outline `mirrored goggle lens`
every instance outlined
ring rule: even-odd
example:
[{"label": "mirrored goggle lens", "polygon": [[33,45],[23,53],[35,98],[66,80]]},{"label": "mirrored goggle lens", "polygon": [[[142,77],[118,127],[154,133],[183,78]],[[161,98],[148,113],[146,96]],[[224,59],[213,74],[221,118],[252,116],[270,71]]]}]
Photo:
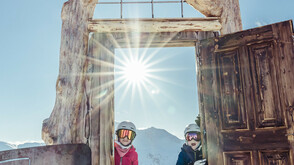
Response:
[{"label": "mirrored goggle lens", "polygon": [[119,138],[123,138],[127,137],[129,140],[133,140],[134,139],[136,134],[134,134],[136,133],[130,130],[121,129],[120,131],[119,129],[117,134]]},{"label": "mirrored goggle lens", "polygon": [[187,133],[186,135],[186,139],[187,141],[191,141],[193,139],[197,141],[200,141],[201,139],[200,133]]}]

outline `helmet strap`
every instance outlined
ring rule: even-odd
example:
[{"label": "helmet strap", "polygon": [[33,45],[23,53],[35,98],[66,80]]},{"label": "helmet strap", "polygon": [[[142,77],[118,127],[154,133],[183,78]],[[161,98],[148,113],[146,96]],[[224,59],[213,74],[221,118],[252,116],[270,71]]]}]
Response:
[{"label": "helmet strap", "polygon": [[120,143],[119,140],[115,140],[116,143],[123,149],[127,149],[131,147],[132,145],[132,140],[129,145],[126,146]]}]

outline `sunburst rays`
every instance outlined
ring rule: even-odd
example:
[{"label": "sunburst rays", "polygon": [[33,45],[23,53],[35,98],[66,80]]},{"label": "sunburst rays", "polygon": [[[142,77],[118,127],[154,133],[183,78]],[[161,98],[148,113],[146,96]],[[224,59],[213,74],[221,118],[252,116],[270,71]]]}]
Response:
[{"label": "sunburst rays", "polygon": [[[102,52],[104,57],[99,58],[90,55],[88,59],[94,66],[99,68],[87,74],[94,79],[98,79],[96,85],[92,86],[92,94],[97,95],[96,97],[100,99],[100,103],[106,103],[113,100],[115,93],[120,92],[120,99],[116,98],[116,102],[115,105],[120,105],[124,99],[129,99],[131,105],[135,104],[139,104],[144,107],[148,104],[152,104],[159,108],[161,104],[155,96],[159,94],[164,97],[176,103],[172,96],[167,92],[159,88],[157,82],[166,83],[179,86],[181,85],[160,76],[156,73],[163,72],[167,72],[181,70],[181,68],[166,68],[158,67],[163,62],[164,62],[173,56],[169,55],[159,58],[156,56],[178,33],[170,33],[159,39],[160,34],[156,33],[151,33],[141,32],[139,21],[133,21],[132,25],[136,30],[136,32],[114,33],[103,34],[107,37],[107,42],[111,44],[106,46],[105,40],[98,39],[93,41],[95,51]],[[152,103],[146,101],[146,97],[151,98]],[[164,111],[158,113],[158,115],[164,116]],[[157,47],[152,51],[148,48],[154,48],[155,45]],[[122,54],[118,57],[116,54]],[[149,113],[145,111],[141,113]],[[138,102],[134,102],[135,99]]]},{"label": "sunburst rays", "polygon": [[[150,88],[155,89],[159,89],[154,82],[153,84],[153,80],[158,80],[164,82],[173,83],[154,74],[155,73],[160,72],[164,72],[174,70],[170,68],[154,68],[154,66],[165,60],[170,57],[166,56],[167,57],[155,60],[154,61],[154,57],[158,51],[160,51],[174,36],[171,35],[170,38],[165,38],[163,42],[151,54],[147,53],[152,44],[153,39],[156,35],[155,33],[151,33],[146,40],[142,41],[140,37],[140,32],[135,33],[126,33],[125,35],[124,42],[120,41],[120,42],[117,41],[115,35],[111,33],[105,34],[111,43],[112,47],[116,47],[116,52],[117,52],[123,55],[119,58],[117,57],[112,49],[108,48],[102,41],[94,39],[92,44],[96,45],[93,51],[103,51],[106,57],[100,58],[91,55],[86,59],[95,67],[100,68],[86,74],[93,79],[99,79],[97,86],[92,86],[91,92],[94,93],[95,97],[107,99],[113,98],[114,92],[104,89],[111,88],[115,91],[123,90],[122,95],[124,98],[130,90],[131,92],[131,98],[134,97],[135,93],[138,93],[143,105],[144,103],[144,99],[143,92],[147,90],[151,97],[155,93],[150,92]],[[114,83],[119,82],[117,86],[116,85],[114,90]],[[141,46],[141,52],[138,51]],[[107,100],[102,101],[107,103]],[[110,97],[106,95],[113,95]],[[113,59],[115,59],[115,63]]]}]

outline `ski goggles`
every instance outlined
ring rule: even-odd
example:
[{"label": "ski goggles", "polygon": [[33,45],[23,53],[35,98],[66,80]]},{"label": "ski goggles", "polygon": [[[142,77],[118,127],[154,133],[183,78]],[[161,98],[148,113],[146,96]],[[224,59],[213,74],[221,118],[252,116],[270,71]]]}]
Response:
[{"label": "ski goggles", "polygon": [[199,141],[201,140],[201,136],[200,133],[193,132],[189,132],[185,135],[185,139],[188,141],[190,141],[194,139],[194,140]]},{"label": "ski goggles", "polygon": [[127,137],[129,140],[133,140],[135,138],[136,134],[135,132],[131,130],[121,129],[117,131],[117,134],[118,138],[123,138]]}]

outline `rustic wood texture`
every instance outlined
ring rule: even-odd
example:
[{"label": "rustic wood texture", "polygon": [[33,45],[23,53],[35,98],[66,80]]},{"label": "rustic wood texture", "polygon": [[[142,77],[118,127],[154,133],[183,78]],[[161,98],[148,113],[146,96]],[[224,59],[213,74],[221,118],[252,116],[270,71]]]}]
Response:
[{"label": "rustic wood texture", "polygon": [[241,15],[240,14],[239,0],[186,0],[187,3],[203,14],[207,17],[220,17],[220,21],[222,26],[221,32],[222,36],[224,34],[228,34],[234,32],[241,31],[242,29]]},{"label": "rustic wood texture", "polygon": [[241,151],[237,152],[224,152],[224,164],[227,165],[233,164],[236,165],[240,165],[238,164],[244,165],[248,165],[253,164],[252,156],[252,152],[248,151]]},{"label": "rustic wood texture", "polygon": [[[212,99],[214,94],[210,92],[212,92],[211,87],[212,83],[210,77],[211,79],[211,69],[208,69],[211,67],[211,63],[205,58],[208,57],[204,54],[209,53],[210,49],[201,49],[203,45],[200,42],[201,40],[218,36],[218,33],[216,33],[207,32],[199,35],[199,41],[195,43],[196,64],[197,78],[197,84],[199,104],[199,112],[201,120],[200,127],[201,125],[201,132],[203,132],[201,139],[202,139],[203,151],[203,157],[207,159],[208,159],[208,153],[209,155],[209,159],[213,159],[214,156],[217,156],[218,148],[216,138],[217,136],[212,134],[219,133],[216,131],[212,132],[214,128],[218,128],[213,121],[214,117],[214,115],[212,120],[210,112],[208,110],[214,105],[210,104],[210,103],[214,102],[210,99]],[[212,48],[211,48],[212,51],[214,49]]]},{"label": "rustic wood texture", "polygon": [[[292,20],[262,27],[235,33],[200,42],[203,66],[200,66],[201,73],[200,84],[203,89],[210,89],[213,91],[206,91],[202,98],[201,106],[204,105],[205,123],[207,138],[208,162],[214,164],[234,164],[238,163],[253,164],[293,164],[293,126],[292,109],[293,97],[292,93],[293,72],[293,58]],[[219,153],[223,153],[223,159],[220,157]],[[248,159],[252,156],[252,160]]]},{"label": "rustic wood texture", "polygon": [[90,130],[89,145],[92,150],[92,160],[93,164],[105,165],[109,165],[113,164],[113,146],[114,120],[114,47],[113,45],[105,34],[93,34],[90,39],[88,60],[89,62],[89,73],[88,71],[89,82],[91,83],[90,98],[91,103],[89,104],[90,108]]},{"label": "rustic wood texture", "polygon": [[247,116],[246,112],[244,108],[244,97],[241,93],[243,88],[242,83],[241,73],[240,58],[239,52],[233,50],[231,51],[221,52],[217,54],[220,56],[217,61],[217,65],[219,66],[218,78],[222,81],[219,82],[220,89],[220,93],[219,98],[222,103],[220,108],[224,110],[220,113],[222,119],[225,119],[222,123],[222,128],[225,130],[229,130],[233,128],[236,129],[247,128]]},{"label": "rustic wood texture", "polygon": [[[294,54],[293,31],[293,24],[292,20],[287,22],[284,22],[280,24],[273,25],[274,37],[279,39],[276,44],[279,46],[278,52],[279,54],[279,59],[277,62],[279,66],[279,72],[278,76],[279,82],[279,88],[281,96],[281,105],[284,110],[285,108],[284,115],[287,119],[287,123],[288,127],[287,134],[286,133],[288,140],[290,143],[292,159],[291,157],[291,163],[294,164],[294,118],[293,114],[294,110],[294,97],[293,93],[294,85],[293,87],[294,77]],[[292,36],[290,35],[292,31]]]},{"label": "rustic wood texture", "polygon": [[59,74],[56,86],[56,103],[49,119],[43,120],[42,137],[46,144],[84,143],[86,143],[86,139],[84,130],[85,120],[85,116],[87,112],[87,108],[85,102],[87,95],[84,88],[87,68],[87,62],[86,58],[88,47],[88,36],[87,21],[93,14],[96,2],[95,0],[70,0],[65,2],[62,9],[62,31],[60,53]]},{"label": "rustic wood texture", "polygon": [[175,19],[171,18],[161,19],[157,18],[149,19],[108,19],[94,20],[90,20],[88,25],[89,31],[94,32],[104,33],[111,32],[169,32],[192,31],[218,31],[222,28],[218,18],[211,17],[213,18],[187,18]]},{"label": "rustic wood texture", "polygon": [[260,161],[259,164],[262,165],[268,165],[272,164],[277,165],[288,165],[293,164],[290,159],[290,155],[289,151],[260,151],[259,154]]},{"label": "rustic wood texture", "polygon": [[141,48],[156,47],[193,47],[195,46],[195,42],[199,41],[202,37],[200,37],[204,35],[208,32],[176,32],[170,33],[172,32],[151,33],[136,33],[130,32],[132,33],[107,33],[107,35],[112,41],[115,45],[116,48],[136,48],[143,47]]},{"label": "rustic wood texture", "polygon": [[210,164],[218,164],[218,162],[223,162],[222,148],[219,137],[221,137],[219,127],[220,123],[218,119],[218,109],[217,105],[218,101],[216,96],[217,90],[216,74],[215,69],[216,63],[215,58],[211,55],[214,54],[214,46],[214,42],[213,38],[208,40],[200,41],[200,55],[198,56],[199,60],[199,70],[198,75],[199,73],[198,86],[198,90],[200,102],[200,110],[204,115],[204,124],[206,135],[207,155],[207,159]]}]

